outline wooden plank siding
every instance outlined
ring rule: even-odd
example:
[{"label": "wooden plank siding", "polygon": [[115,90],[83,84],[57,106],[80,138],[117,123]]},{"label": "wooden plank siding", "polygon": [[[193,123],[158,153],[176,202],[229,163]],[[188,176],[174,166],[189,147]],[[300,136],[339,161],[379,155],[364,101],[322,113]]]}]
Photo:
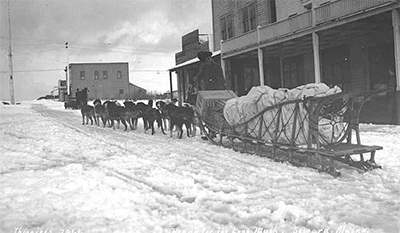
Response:
[{"label": "wooden plank siding", "polygon": [[226,15],[231,14],[233,18],[234,38],[244,34],[243,31],[242,21],[241,10],[252,3],[256,3],[257,25],[264,25],[268,23],[268,13],[269,15],[268,4],[269,0],[232,0],[226,1],[216,0],[212,0],[213,29],[214,45],[215,51],[220,49],[221,34],[221,30],[220,19]]},{"label": "wooden plank siding", "polygon": [[276,3],[277,21],[280,21],[286,19],[291,15],[295,14],[299,14],[303,13],[307,11],[307,9],[303,7],[303,6],[299,0],[277,0]]}]

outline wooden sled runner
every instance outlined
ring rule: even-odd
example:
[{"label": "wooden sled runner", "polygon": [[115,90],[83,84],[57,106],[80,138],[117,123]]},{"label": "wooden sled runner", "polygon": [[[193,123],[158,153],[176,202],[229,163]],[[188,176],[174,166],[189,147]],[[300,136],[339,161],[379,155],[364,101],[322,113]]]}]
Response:
[{"label": "wooden sled runner", "polygon": [[[375,152],[383,148],[379,146],[362,145],[359,128],[359,115],[364,102],[381,92],[340,93],[322,97],[311,97],[286,101],[267,107],[248,120],[239,124],[229,125],[224,116],[224,108],[227,100],[238,97],[234,92],[225,90],[220,91],[199,91],[196,106],[196,113],[200,123],[200,128],[206,136],[213,144],[226,147],[241,152],[255,154],[263,157],[267,157],[282,162],[288,162],[296,166],[309,167],[330,174],[335,177],[340,176],[340,168],[350,168],[362,172],[382,167],[375,163]],[[291,114],[286,114],[289,108]]]}]

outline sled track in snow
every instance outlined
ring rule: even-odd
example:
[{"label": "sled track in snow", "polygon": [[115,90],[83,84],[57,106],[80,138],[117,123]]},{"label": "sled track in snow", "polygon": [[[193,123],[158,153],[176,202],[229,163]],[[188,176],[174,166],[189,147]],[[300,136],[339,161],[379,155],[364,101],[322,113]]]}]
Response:
[{"label": "sled track in snow", "polygon": [[[105,159],[99,159],[94,163],[82,158],[75,159],[75,160],[68,163],[63,164],[62,166],[75,163],[78,164],[84,164],[89,165],[93,167],[99,167],[106,170],[105,174],[112,176],[125,182],[126,183],[130,184],[134,182],[148,187],[154,191],[159,193],[163,195],[171,195],[176,196],[179,200],[181,197],[176,193],[166,192],[161,189],[155,185],[145,181],[144,177],[138,178],[109,167],[98,164],[102,161],[106,160],[110,160],[110,157],[106,157]],[[51,114],[56,112],[55,110],[51,110],[41,107],[40,109],[34,108],[40,114],[45,117],[50,117],[60,124],[79,133],[101,142],[105,143],[111,146],[116,147],[121,150],[132,153],[135,151],[125,148],[122,146],[115,143],[112,143],[104,139],[98,137],[93,137],[93,135],[89,133],[77,126],[73,126],[58,119],[54,117],[58,115]],[[118,133],[111,131],[111,134],[119,137],[124,136],[125,138],[129,138],[125,135],[122,135]],[[53,165],[46,167],[46,170],[52,168],[57,167]],[[64,156],[70,158],[74,157],[67,154],[64,154]],[[43,170],[41,169],[33,169],[36,170]],[[170,169],[169,172],[173,172]],[[107,133],[110,133],[108,130]],[[141,137],[144,138],[144,136]]]},{"label": "sled track in snow", "polygon": [[[131,141],[134,143],[135,139],[145,140],[151,137],[152,142],[167,146],[171,143],[182,142],[187,139],[172,139],[168,136],[162,135],[159,137],[156,135],[148,135],[136,130],[132,132],[131,131],[113,130],[107,127],[105,128],[93,125],[81,125],[80,117],[76,114],[66,114],[60,111],[48,109],[43,107],[33,109],[43,116],[53,119],[52,121],[76,132],[84,135],[94,140],[119,149],[126,152],[127,155],[133,155],[141,159],[145,160],[150,158],[143,155],[139,154],[133,149],[124,147],[124,145],[108,141],[102,137],[106,135],[110,138],[110,134],[113,139],[118,138]],[[134,183],[144,185],[161,194],[176,196],[178,199],[182,197],[179,193],[171,193],[146,180],[144,176],[138,178],[133,176],[141,176],[141,174],[130,175],[133,173],[125,168],[118,170],[100,164],[101,162],[112,159],[113,155],[97,159],[94,163],[88,160],[82,159],[77,159],[68,163],[69,164],[73,163],[86,164],[106,170],[106,174],[122,180],[130,184]],[[244,164],[243,168],[247,170],[250,166],[256,169],[268,166],[247,161],[233,157],[225,157],[220,160],[224,162],[216,161],[209,157],[215,147],[220,148],[214,145],[210,144],[210,149],[205,150],[206,154],[199,151],[199,155],[191,155],[188,162],[194,162],[206,170],[218,170],[228,165],[227,164],[226,158],[236,163]],[[161,162],[160,168],[172,174],[177,174],[177,169],[164,164],[165,155],[156,155],[151,158]],[[175,146],[173,152],[166,156],[175,156],[178,161],[180,158],[181,154],[185,154],[186,150],[184,147]],[[210,189],[203,181],[196,178],[197,173],[190,173],[193,175],[186,175],[192,178],[197,185],[201,185],[204,189]],[[246,156],[258,157],[258,156],[246,154]],[[268,167],[269,170],[275,170],[274,167]],[[230,183],[230,179],[226,179],[226,183]],[[238,182],[245,186],[245,182]],[[66,157],[73,158],[69,155],[65,155]],[[223,192],[232,192],[226,190]],[[210,143],[208,142],[200,142],[203,143]],[[143,170],[148,169],[143,167]],[[152,167],[147,168],[152,169]]]},{"label": "sled track in snow", "polygon": [[[267,170],[273,173],[278,173],[287,176],[291,174],[295,176],[297,168],[287,165],[282,170],[282,165],[274,166],[275,163],[261,158],[255,155],[245,154],[243,159],[237,157],[221,155],[221,159],[217,160],[213,157],[214,149],[231,151],[231,150],[213,145],[209,142],[200,140],[199,143],[204,144],[208,144],[208,148],[199,150],[199,152],[186,157],[187,149],[184,145],[185,140],[193,140],[191,139],[172,139],[168,136],[164,135],[147,135],[138,130],[132,131],[113,130],[109,128],[87,125],[81,125],[80,117],[76,114],[67,115],[60,111],[42,108],[38,112],[45,117],[51,118],[53,122],[57,123],[97,141],[101,142],[126,152],[126,156],[133,155],[142,160],[153,160],[158,167],[169,174],[173,174],[193,179],[194,185],[199,185],[199,188],[209,190],[215,192],[221,191],[227,193],[238,191],[232,188],[232,177],[221,177],[220,172],[236,170],[251,174],[263,173],[263,171]],[[105,170],[107,175],[115,177],[131,185],[144,185],[161,194],[175,196],[179,198],[183,197],[178,193],[171,193],[148,180],[145,175],[155,167],[147,166],[140,169],[139,174],[134,174],[137,168],[131,170],[127,167],[115,169],[100,163],[106,160],[110,160],[116,157],[112,156],[98,159],[93,165]],[[179,143],[162,155],[154,154],[150,158],[137,152],[133,149],[118,143],[114,143],[103,139],[104,135],[111,137],[115,142],[117,137],[122,139],[116,141],[128,141],[125,145],[130,143],[133,144],[135,139],[146,140],[150,138],[153,143],[155,142],[161,146],[170,146],[171,143]],[[216,182],[221,182],[221,190],[214,190],[209,186],[208,181],[202,180],[203,172],[211,173]],[[179,167],[172,167],[164,161],[167,157],[177,163]],[[244,187],[248,185],[245,180],[238,179],[236,185]],[[321,176],[310,169],[309,169],[311,176]],[[261,189],[268,189],[268,183],[258,187]],[[76,163],[85,163],[89,161],[76,160]],[[246,157],[256,158],[256,161],[246,159]],[[195,165],[186,165],[194,162]],[[194,166],[194,168],[189,168],[186,166]],[[140,171],[144,171],[144,174],[140,174]]]},{"label": "sled track in snow", "polygon": [[[169,145],[169,141],[175,142],[176,140],[183,141],[187,139],[172,139],[168,136],[165,135],[161,138],[155,135],[145,134],[137,131],[141,129],[133,130],[121,131],[121,129],[114,130],[108,127],[103,128],[102,126],[88,125],[80,125],[79,121],[76,122],[75,119],[66,119],[65,114],[60,111],[47,109],[46,107],[41,107],[40,110],[33,108],[44,117],[50,117],[56,120],[56,122],[79,133],[86,135],[86,136],[106,144],[113,146],[130,153],[135,153],[135,151],[131,149],[128,149],[118,144],[110,142],[103,138],[96,135],[92,134],[93,132],[99,132],[104,133],[105,131],[107,135],[112,135],[124,138],[129,140],[142,139],[148,139],[150,136],[152,141],[156,141],[157,143]],[[259,164],[252,163],[236,158],[229,157],[229,159],[248,165],[256,167],[259,167]],[[211,162],[215,163],[215,161],[200,156],[196,156],[196,159],[200,159],[207,162]],[[178,147],[174,149],[180,152],[184,152],[185,150]],[[218,165],[222,166],[226,166],[226,163],[219,163]],[[215,147],[215,145],[210,144],[211,148]],[[63,116],[61,120],[56,117]],[[86,132],[88,128],[92,133]],[[71,114],[71,116],[78,116],[74,114]],[[248,156],[255,156],[253,155],[245,154]],[[61,114],[53,114],[58,112]],[[212,149],[211,150],[206,152],[212,152]],[[80,126],[76,126],[77,123]]]}]

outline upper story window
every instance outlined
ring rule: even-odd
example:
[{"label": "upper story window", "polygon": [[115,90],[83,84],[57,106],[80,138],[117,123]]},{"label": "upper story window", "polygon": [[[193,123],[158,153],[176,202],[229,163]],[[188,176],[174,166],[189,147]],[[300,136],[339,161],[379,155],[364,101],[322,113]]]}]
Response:
[{"label": "upper story window", "polygon": [[98,80],[99,78],[99,72],[98,71],[94,71],[94,80]]},{"label": "upper story window", "polygon": [[230,14],[226,16],[221,18],[221,34],[222,40],[225,40],[233,37],[233,22],[232,15]]},{"label": "upper story window", "polygon": [[80,79],[83,80],[85,79],[85,71],[80,71]]},{"label": "upper story window", "polygon": [[121,71],[117,71],[117,79],[122,79],[122,72]]},{"label": "upper story window", "polygon": [[268,20],[269,18],[269,23],[272,23],[277,21],[276,5],[275,0],[270,0],[269,3],[269,15]]},{"label": "upper story window", "polygon": [[103,71],[103,79],[107,79],[108,77],[108,72],[107,71]]},{"label": "upper story window", "polygon": [[256,29],[256,7],[255,3],[253,3],[242,9],[242,16],[243,32],[248,32],[248,31]]}]

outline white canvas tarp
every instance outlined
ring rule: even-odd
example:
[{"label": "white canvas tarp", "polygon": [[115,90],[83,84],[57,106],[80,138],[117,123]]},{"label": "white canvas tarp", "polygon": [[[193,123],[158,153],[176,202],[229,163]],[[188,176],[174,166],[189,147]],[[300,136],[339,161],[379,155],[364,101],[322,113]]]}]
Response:
[{"label": "white canvas tarp", "polygon": [[[263,86],[253,87],[246,96],[239,97],[228,100],[224,108],[224,117],[231,126],[234,126],[248,121],[266,108],[286,101],[300,99],[304,97],[314,96],[316,97],[329,95],[341,92],[339,87],[330,88],[325,84],[322,83],[318,84],[309,84],[290,89],[274,89],[268,86]],[[305,145],[307,141],[308,131],[308,121],[306,109],[300,104],[299,115],[294,125],[295,119],[293,115],[295,104],[285,104],[283,107],[280,122],[280,127],[282,127],[282,122],[286,123],[282,133],[278,138],[278,142],[289,143],[294,129],[296,137],[295,144],[300,145]],[[263,121],[258,117],[248,123],[246,133],[252,137],[272,142],[273,136],[270,132],[283,129],[275,129],[277,120],[276,115],[278,109],[274,108],[262,114]],[[321,126],[319,129],[322,137],[328,141],[334,141],[338,135],[332,132],[340,131]],[[342,127],[337,125],[334,127]],[[294,126],[297,128],[293,129]]]}]

